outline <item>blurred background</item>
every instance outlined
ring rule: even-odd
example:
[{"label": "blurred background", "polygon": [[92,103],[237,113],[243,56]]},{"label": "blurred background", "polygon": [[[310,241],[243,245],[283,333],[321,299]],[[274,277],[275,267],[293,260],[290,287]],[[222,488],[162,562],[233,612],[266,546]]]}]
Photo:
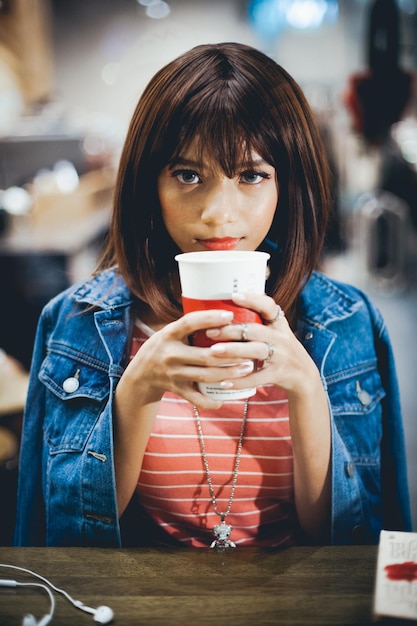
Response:
[{"label": "blurred background", "polygon": [[273,57],[294,76],[306,93],[322,129],[334,175],[335,198],[334,213],[321,268],[330,275],[363,288],[382,311],[392,339],[397,364],[403,408],[414,531],[417,527],[417,421],[416,384],[417,356],[415,335],[417,303],[417,0],[87,0],[0,0],[0,389],[0,546],[10,543],[13,524],[20,430],[36,323],[43,304],[64,288],[92,272],[107,231],[115,172],[130,117],[141,92],[155,71],[179,54],[199,43],[233,40],[253,45]]}]

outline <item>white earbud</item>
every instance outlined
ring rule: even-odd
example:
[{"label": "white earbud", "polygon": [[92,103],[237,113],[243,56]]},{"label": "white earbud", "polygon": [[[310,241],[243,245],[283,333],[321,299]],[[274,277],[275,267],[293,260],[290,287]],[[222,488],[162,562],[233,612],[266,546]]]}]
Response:
[{"label": "white earbud", "polygon": [[103,605],[96,608],[92,608],[85,605],[80,601],[73,599],[66,591],[55,586],[51,581],[31,570],[10,564],[0,564],[0,568],[9,568],[27,573],[41,580],[47,584],[31,583],[21,583],[15,580],[7,579],[0,579],[0,587],[24,587],[26,586],[43,588],[49,596],[51,604],[51,608],[50,613],[43,616],[38,622],[32,614],[27,614],[23,619],[22,626],[47,626],[51,620],[53,616],[55,608],[55,599],[52,593],[51,589],[58,593],[62,594],[73,606],[87,613],[92,614],[95,622],[103,625],[108,624],[113,620],[114,616],[113,610],[109,607]]},{"label": "white earbud", "polygon": [[26,615],[25,615],[22,622],[22,626],[46,626],[48,625],[52,617],[51,613],[44,616],[38,621],[36,619],[32,614],[28,614]]},{"label": "white earbud", "polygon": [[[95,622],[102,625],[109,624],[113,620],[114,614],[111,608],[106,606],[99,606],[96,610],[81,604],[76,607],[82,610],[93,614]],[[31,614],[27,614],[23,619],[22,626],[46,626],[50,621],[52,616],[50,614],[46,615],[38,622],[35,617]]]},{"label": "white earbud", "polygon": [[94,613],[94,621],[100,624],[107,624],[111,622],[114,616],[114,614],[111,608],[106,606],[98,606]]},{"label": "white earbud", "polygon": [[114,614],[111,608],[103,605],[95,609],[91,607],[85,605],[80,601],[74,601],[73,603],[75,607],[85,612],[93,615],[94,621],[100,624],[107,624],[111,622],[114,618]]}]

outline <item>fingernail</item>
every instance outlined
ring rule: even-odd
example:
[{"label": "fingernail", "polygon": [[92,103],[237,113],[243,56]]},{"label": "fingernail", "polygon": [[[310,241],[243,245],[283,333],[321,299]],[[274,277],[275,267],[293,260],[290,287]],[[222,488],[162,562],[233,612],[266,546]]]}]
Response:
[{"label": "fingernail", "polygon": [[221,319],[226,320],[232,320],[234,316],[234,313],[231,311],[222,311],[220,315]]},{"label": "fingernail", "polygon": [[245,295],[241,293],[233,293],[232,296],[234,300],[243,301],[245,300]]},{"label": "fingernail", "polygon": [[251,373],[254,369],[254,363],[253,361],[249,361],[241,364],[239,370],[241,374],[246,374]]},{"label": "fingernail", "polygon": [[220,330],[216,328],[214,328],[206,330],[206,336],[213,338],[214,338],[220,335]]},{"label": "fingernail", "polygon": [[[225,352],[226,347],[223,345],[225,344],[217,343],[215,344],[214,344],[210,347],[211,351],[217,353],[221,353]],[[208,335],[208,332],[207,333]]]},{"label": "fingernail", "polygon": [[224,381],[220,382],[220,387],[223,389],[229,389],[233,388],[233,382],[231,381]]}]

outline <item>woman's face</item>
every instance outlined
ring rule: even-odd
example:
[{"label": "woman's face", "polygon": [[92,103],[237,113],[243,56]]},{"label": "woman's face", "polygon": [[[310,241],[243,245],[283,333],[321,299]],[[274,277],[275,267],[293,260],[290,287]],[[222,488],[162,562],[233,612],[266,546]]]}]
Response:
[{"label": "woman's face", "polygon": [[252,161],[250,165],[243,163],[237,169],[235,178],[228,178],[216,162],[208,161],[199,164],[195,148],[191,145],[176,161],[163,169],[158,178],[158,192],[164,223],[169,234],[178,247],[184,252],[207,250],[255,250],[265,238],[272,224],[278,200],[278,186],[275,168],[269,164],[256,153],[252,153]]}]

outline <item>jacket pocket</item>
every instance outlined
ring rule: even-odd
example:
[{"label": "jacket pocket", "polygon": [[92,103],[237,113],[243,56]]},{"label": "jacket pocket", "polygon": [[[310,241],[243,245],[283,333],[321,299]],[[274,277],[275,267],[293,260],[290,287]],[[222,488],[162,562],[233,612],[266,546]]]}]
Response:
[{"label": "jacket pocket", "polygon": [[82,451],[109,397],[110,383],[106,363],[88,361],[82,354],[78,360],[64,355],[51,352],[46,356],[39,373],[39,379],[46,388],[44,434],[52,453],[68,451]]},{"label": "jacket pocket", "polygon": [[328,391],[335,423],[340,434],[353,459],[360,465],[379,465],[380,459],[380,449],[382,434],[382,411],[381,400],[386,396],[379,373],[374,362],[370,362],[349,370],[332,375],[328,381]]}]

